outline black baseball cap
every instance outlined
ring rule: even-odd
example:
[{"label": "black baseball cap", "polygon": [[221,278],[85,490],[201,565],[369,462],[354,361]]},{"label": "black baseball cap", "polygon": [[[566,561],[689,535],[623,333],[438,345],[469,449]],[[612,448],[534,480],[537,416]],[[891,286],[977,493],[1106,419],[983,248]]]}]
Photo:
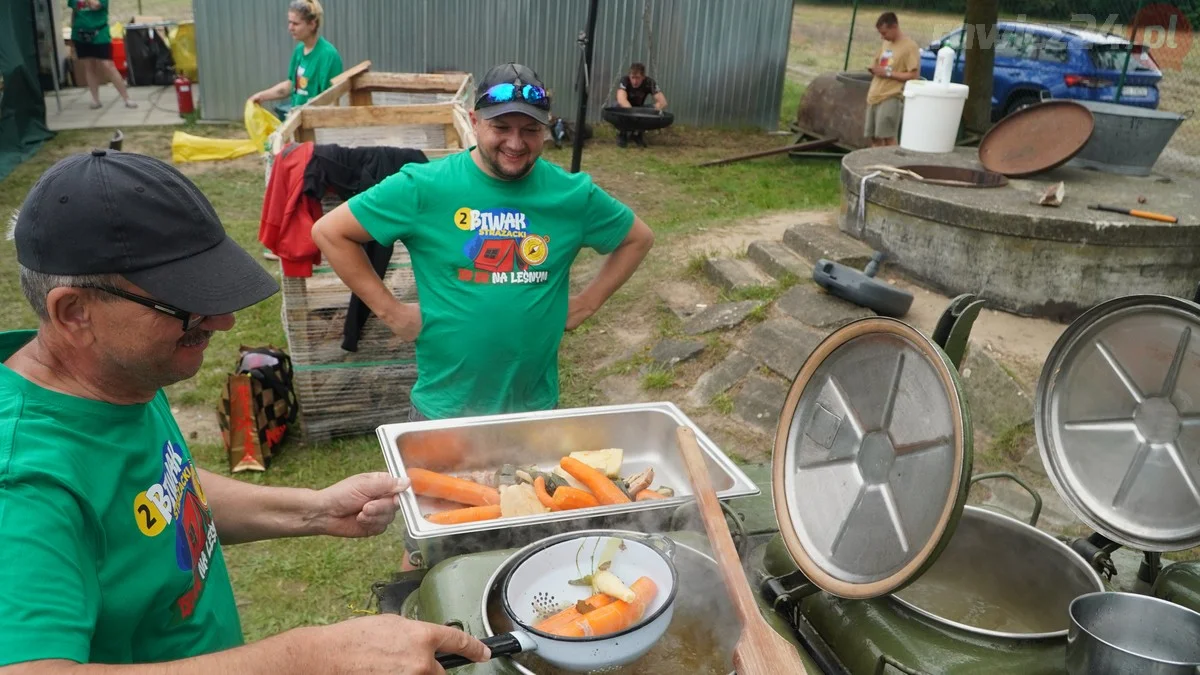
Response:
[{"label": "black baseball cap", "polygon": [[[479,93],[474,108],[485,120],[509,113],[521,113],[533,118],[542,124],[549,124],[551,101],[543,83],[535,72],[524,65],[513,63],[506,63],[492,68],[484,75],[477,88]],[[489,89],[502,84],[516,84],[516,92],[509,100],[497,101],[488,95]],[[540,101],[528,102],[519,91],[525,85],[531,85],[541,91],[542,97]]]},{"label": "black baseball cap", "polygon": [[275,280],[261,265],[227,235],[211,203],[191,181],[172,166],[148,156],[110,150],[95,150],[67,157],[48,169],[31,189],[17,215],[14,234],[19,264],[36,272],[60,275],[119,274],[162,302],[196,314],[212,316],[234,312],[264,300],[280,290]]}]

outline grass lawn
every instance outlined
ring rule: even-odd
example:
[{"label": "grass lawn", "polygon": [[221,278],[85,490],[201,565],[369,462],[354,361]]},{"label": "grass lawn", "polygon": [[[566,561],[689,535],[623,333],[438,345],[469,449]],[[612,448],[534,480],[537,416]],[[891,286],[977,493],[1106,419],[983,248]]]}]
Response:
[{"label": "grass lawn", "polygon": [[[613,356],[618,347],[607,335],[641,319],[664,335],[675,327],[658,315],[654,285],[687,273],[674,247],[700,230],[712,232],[773,210],[829,208],[838,203],[838,163],[820,160],[795,162],[785,157],[766,158],[720,168],[700,169],[694,165],[705,160],[784,145],[789,138],[750,131],[675,129],[650,137],[650,150],[616,148],[611,130],[601,126],[584,153],[583,166],[605,188],[634,208],[656,231],[658,244],[640,272],[593,320],[566,338],[561,355],[563,406],[595,404],[604,400],[595,385],[603,376],[637,362],[636,358],[604,369],[594,365]],[[399,527],[380,537],[362,541],[277,541],[231,547],[226,550],[247,638],[253,640],[296,626],[341,620],[366,607],[371,582],[385,579],[398,570],[403,551]],[[235,330],[214,336],[203,370],[192,380],[173,386],[168,392],[175,407],[214,413],[225,372],[233,365],[238,344],[286,343],[279,321],[280,296],[238,314]],[[257,232],[263,187],[263,167],[255,157],[228,162],[179,166],[210,197],[230,234],[246,249],[258,254]],[[313,446],[289,445],[268,473],[238,478],[263,484],[323,486],[355,472],[385,469],[376,440],[368,436]],[[62,132],[0,184],[0,217],[7,220],[39,175],[59,158],[105,144],[111,130]],[[12,243],[0,242],[0,328],[32,327],[36,323],[19,292]],[[126,130],[125,149],[169,160],[170,129]],[[201,465],[224,473],[227,465],[217,438],[202,435],[189,441]],[[199,134],[230,137],[244,132],[233,126],[202,125],[188,131]],[[780,119],[792,120],[801,89],[794,82],[788,88]],[[583,283],[595,268],[598,257],[582,255],[574,283]],[[646,390],[685,384],[662,376],[646,378]],[[569,167],[570,148],[546,152],[547,159]],[[274,273],[274,263],[262,262]]]}]

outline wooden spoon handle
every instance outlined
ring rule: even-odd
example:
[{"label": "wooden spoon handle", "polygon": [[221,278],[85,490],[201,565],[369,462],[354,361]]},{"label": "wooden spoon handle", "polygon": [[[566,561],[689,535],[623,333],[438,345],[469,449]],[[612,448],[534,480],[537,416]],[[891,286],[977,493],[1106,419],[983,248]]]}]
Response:
[{"label": "wooden spoon handle", "polygon": [[678,444],[694,490],[701,516],[717,562],[735,609],[744,625],[753,621],[762,621],[754,595],[747,580],[723,512],[713,489],[705,460],[694,433],[690,428],[682,426],[677,429]]}]

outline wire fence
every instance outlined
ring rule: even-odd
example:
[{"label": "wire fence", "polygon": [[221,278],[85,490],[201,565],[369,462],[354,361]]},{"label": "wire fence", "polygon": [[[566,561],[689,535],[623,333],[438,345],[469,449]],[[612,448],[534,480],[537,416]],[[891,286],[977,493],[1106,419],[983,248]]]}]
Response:
[{"label": "wire fence", "polygon": [[[962,12],[897,8],[895,2],[889,5],[821,4],[798,3],[795,8],[788,73],[793,82],[802,85],[821,74],[843,70],[862,71],[873,61],[881,41],[874,24],[883,11],[896,11],[902,31],[925,49],[933,42],[958,33],[968,40],[992,41],[998,57],[1007,61],[999,76],[1017,80],[1021,71],[1039,71],[1044,84],[1048,73],[1060,72],[1072,85],[1055,87],[1054,96],[1089,99],[1132,105],[1149,105],[1158,90],[1154,109],[1187,116],[1177,129],[1155,167],[1156,171],[1180,171],[1200,175],[1200,119],[1190,117],[1193,111],[1200,110],[1200,46],[1193,50],[1193,24],[1200,24],[1200,0],[1170,3],[1113,0],[1100,14],[1075,11],[1068,17],[1048,18],[1002,12],[1000,22],[1013,21],[1065,28],[1108,43],[1088,49],[1087,60],[1095,68],[1090,72],[1069,72],[1072,61],[1066,41],[1039,39],[998,30],[990,32],[965,26]],[[1004,114],[1012,101],[998,101],[998,115]],[[908,0],[907,4],[931,5],[927,0]]]}]

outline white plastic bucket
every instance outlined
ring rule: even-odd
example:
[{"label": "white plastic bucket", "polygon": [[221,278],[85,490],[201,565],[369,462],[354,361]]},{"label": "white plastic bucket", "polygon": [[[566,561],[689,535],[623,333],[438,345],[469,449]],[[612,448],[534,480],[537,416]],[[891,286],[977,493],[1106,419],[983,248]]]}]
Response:
[{"label": "white plastic bucket", "polygon": [[904,104],[900,142],[902,148],[918,152],[937,153],[951,152],[954,147],[969,87],[965,85],[952,83],[939,83],[923,80],[909,80],[904,87]]}]

